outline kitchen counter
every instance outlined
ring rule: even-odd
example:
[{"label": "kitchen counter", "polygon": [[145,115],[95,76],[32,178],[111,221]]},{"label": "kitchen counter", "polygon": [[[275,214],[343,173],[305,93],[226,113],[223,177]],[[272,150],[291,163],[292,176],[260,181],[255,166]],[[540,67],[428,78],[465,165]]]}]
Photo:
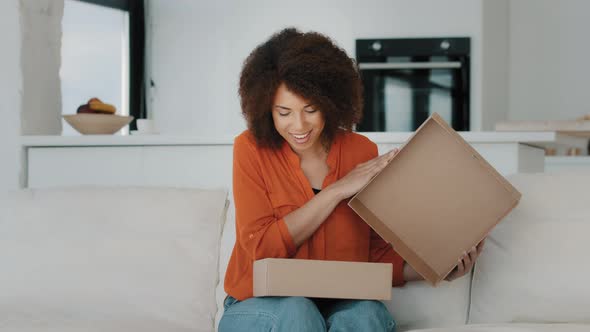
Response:
[{"label": "kitchen counter", "polygon": [[519,131],[523,132],[532,131],[551,131],[566,134],[572,136],[577,136],[585,138],[590,138],[590,120],[553,120],[549,121],[510,121],[500,122],[496,124],[495,129],[498,131]]},{"label": "kitchen counter", "polygon": [[[233,136],[208,137],[157,135],[114,136],[110,135],[89,135],[85,136],[21,136],[21,144],[25,154],[26,173],[25,186],[34,188],[70,185],[139,185],[192,186],[208,188],[231,188],[233,148]],[[570,139],[551,132],[460,132],[459,134],[470,144],[501,174],[505,175],[520,172],[543,172],[545,163],[543,147],[552,144],[568,144]],[[364,133],[377,144],[380,154],[402,145],[410,138],[412,132],[400,132],[396,133]]]},{"label": "kitchen counter", "polygon": [[[27,147],[106,146],[143,146],[148,145],[155,146],[178,145],[233,145],[233,136],[206,137],[169,135],[133,135],[129,136],[113,135],[84,135],[82,136],[21,136],[21,146]],[[552,132],[458,132],[468,143],[521,143],[533,146],[543,147],[556,144],[570,146],[579,146],[579,138]],[[413,133],[409,132],[371,132],[367,133],[361,133],[369,138],[377,144],[401,144],[407,141]]]}]

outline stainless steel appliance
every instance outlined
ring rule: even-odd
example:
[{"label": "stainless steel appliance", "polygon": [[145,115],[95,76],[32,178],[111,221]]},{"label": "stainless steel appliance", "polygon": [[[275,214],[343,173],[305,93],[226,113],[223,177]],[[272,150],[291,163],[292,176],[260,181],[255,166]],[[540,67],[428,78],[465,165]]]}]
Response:
[{"label": "stainless steel appliance", "polygon": [[414,38],[392,39],[356,39],[356,58],[363,79],[365,103],[363,119],[356,129],[360,131],[413,131],[435,111],[457,131],[469,131],[470,107],[470,37],[454,37],[452,38]]}]

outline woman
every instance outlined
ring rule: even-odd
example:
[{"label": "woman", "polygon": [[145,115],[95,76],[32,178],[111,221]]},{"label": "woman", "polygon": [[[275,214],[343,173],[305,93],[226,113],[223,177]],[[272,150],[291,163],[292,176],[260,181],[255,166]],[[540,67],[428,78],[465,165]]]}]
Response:
[{"label": "woman", "polygon": [[[225,310],[218,331],[320,331],[324,330],[393,331],[396,324],[385,306],[379,301],[353,300],[315,300],[302,297],[252,297],[252,264],[256,260],[268,257],[393,263],[392,286],[402,286],[406,281],[421,280],[420,276],[383,240],[347,206],[346,199],[355,194],[396,155],[397,149],[378,157],[377,146],[364,136],[352,132],[353,125],[359,121],[362,113],[362,86],[359,73],[353,61],[327,37],[317,33],[302,33],[291,27],[279,32],[255,49],[246,60],[241,73],[239,91],[243,113],[249,128],[234,140],[233,188],[236,213],[236,240],[225,278],[225,289],[228,294],[224,304]],[[466,254],[446,280],[458,278],[470,270],[482,245]]]}]

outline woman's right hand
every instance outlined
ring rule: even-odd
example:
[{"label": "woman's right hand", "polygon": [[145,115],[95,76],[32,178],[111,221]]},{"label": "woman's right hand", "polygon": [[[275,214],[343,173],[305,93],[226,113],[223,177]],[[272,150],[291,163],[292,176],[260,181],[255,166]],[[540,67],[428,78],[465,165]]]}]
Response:
[{"label": "woman's right hand", "polygon": [[345,176],[333,184],[334,187],[343,199],[349,198],[359,191],[377,174],[390,162],[399,151],[400,150],[396,148],[380,156],[358,165]]}]

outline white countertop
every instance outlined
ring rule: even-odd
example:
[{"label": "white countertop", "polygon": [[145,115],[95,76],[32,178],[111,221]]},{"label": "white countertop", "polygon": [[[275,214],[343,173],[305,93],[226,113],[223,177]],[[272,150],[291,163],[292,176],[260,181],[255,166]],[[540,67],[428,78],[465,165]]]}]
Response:
[{"label": "white countertop", "polygon": [[[78,146],[137,146],[154,145],[158,146],[167,145],[233,145],[233,136],[208,137],[167,135],[134,135],[128,136],[114,135],[55,136],[21,136],[21,146],[26,147],[55,147]],[[550,145],[583,146],[586,141],[579,138],[552,132],[458,132],[469,144],[494,143],[513,143],[517,142],[542,147]],[[372,132],[370,133],[361,133],[369,138],[377,144],[404,144],[414,132]]]}]

